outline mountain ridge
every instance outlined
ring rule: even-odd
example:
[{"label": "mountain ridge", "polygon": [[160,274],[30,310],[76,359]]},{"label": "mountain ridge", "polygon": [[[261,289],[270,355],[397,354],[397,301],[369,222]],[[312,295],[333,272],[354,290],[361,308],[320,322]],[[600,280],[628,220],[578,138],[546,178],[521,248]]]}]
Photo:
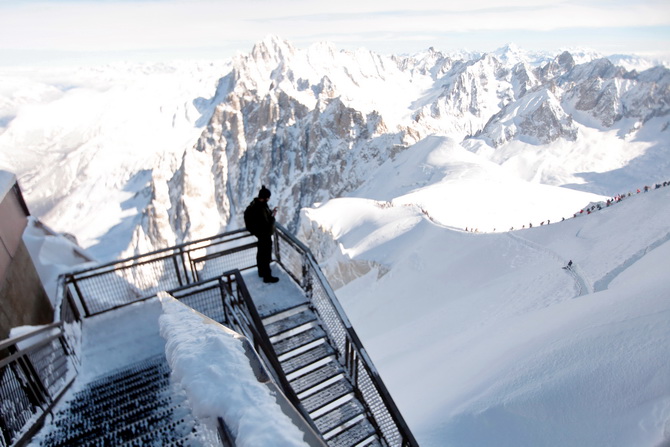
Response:
[{"label": "mountain ridge", "polygon": [[[0,164],[10,170],[15,167],[29,202],[40,202],[39,213],[52,226],[82,235],[84,247],[96,246],[104,259],[209,235],[219,229],[240,227],[240,212],[264,183],[273,190],[273,198],[280,206],[279,219],[294,231],[298,228],[301,208],[354,192],[383,164],[432,134],[453,139],[470,152],[498,164],[523,180],[611,195],[636,187],[667,172],[668,136],[668,68],[658,66],[638,73],[615,65],[603,58],[583,62],[594,55],[562,53],[552,57],[530,54],[510,44],[494,53],[443,53],[434,49],[412,56],[382,56],[366,50],[343,51],[324,41],[303,50],[273,35],[224,65],[200,66],[195,75],[199,82],[197,91],[184,83],[182,97],[169,104],[159,99],[163,81],[167,87],[171,75],[188,76],[178,68],[167,66],[134,70],[143,87],[149,78],[158,80],[155,97],[146,96],[147,104],[159,113],[144,115],[144,124],[121,138],[123,106],[119,101],[119,117],[105,113],[108,123],[96,127],[95,134],[68,121],[47,126],[50,130],[39,135],[27,107],[18,107],[17,118],[9,119],[0,137]],[[64,158],[47,166],[48,171],[77,174],[80,161],[94,141],[100,149],[99,158],[114,159],[107,153],[143,154],[139,161],[111,161],[110,170],[123,173],[102,183],[95,179],[110,177],[96,162],[88,167],[89,174],[50,198],[37,186],[49,182],[38,157],[9,157],[29,134],[33,153],[46,153],[59,146]],[[95,231],[84,229],[85,197],[76,198],[87,189],[108,200],[107,225],[98,218]],[[42,107],[49,113],[69,112],[64,102],[83,90],[72,81],[69,88],[45,94]],[[111,74],[98,84],[88,77],[82,85],[95,92],[90,101],[109,101],[116,88]],[[128,243],[121,251],[111,250],[105,239],[123,232]],[[628,180],[611,182],[607,172],[627,171]],[[161,137],[158,144],[148,137],[147,128]]]}]

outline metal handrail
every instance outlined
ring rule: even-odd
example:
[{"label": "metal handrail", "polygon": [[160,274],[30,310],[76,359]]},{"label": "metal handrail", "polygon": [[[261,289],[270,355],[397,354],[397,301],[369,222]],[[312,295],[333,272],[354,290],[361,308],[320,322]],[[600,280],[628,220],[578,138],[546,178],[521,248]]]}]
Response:
[{"label": "metal handrail", "polygon": [[8,348],[13,345],[17,345],[21,342],[28,339],[36,336],[53,329],[58,329],[63,326],[61,322],[57,322],[46,325],[34,330],[19,336],[14,337],[0,341],[0,351]]},{"label": "metal handrail", "polygon": [[0,342],[0,353],[4,354],[0,361],[0,402],[12,402],[12,405],[3,405],[3,409],[0,413],[0,445],[20,445],[32,437],[40,427],[45,417],[73,383],[77,373],[78,358],[62,322],[58,322],[40,328],[25,334]]},{"label": "metal handrail", "polygon": [[96,315],[139,301],[145,300],[156,295],[159,291],[170,290],[206,279],[219,276],[225,271],[232,270],[229,266],[210,275],[202,275],[198,270],[198,266],[204,267],[205,263],[224,256],[233,256],[240,253],[247,254],[250,258],[246,264],[235,266],[241,271],[255,266],[254,250],[256,246],[255,239],[244,229],[201,239],[137,256],[73,271],[63,276],[64,290],[60,297],[74,296],[85,317]]},{"label": "metal handrail", "polygon": [[[319,267],[311,251],[300,241],[278,224],[278,235],[300,254],[303,260],[301,279],[293,273],[289,272],[299,283],[307,295],[312,305],[321,318],[331,336],[335,330],[332,324],[338,324],[346,333],[346,339],[343,346],[336,341],[333,345],[338,350],[338,356],[357,387],[360,381],[359,375],[363,373],[367,375],[375,391],[383,402],[395,426],[389,429],[384,430],[385,423],[379,415],[372,411],[373,419],[389,445],[418,446],[417,442],[392,398],[344,311],[335,294]],[[323,315],[323,302],[317,303],[314,299],[314,292],[315,282],[310,280],[311,274],[315,276],[319,286],[327,296],[328,300],[334,311],[329,318]],[[362,393],[359,395],[369,408],[375,408],[370,401],[378,396],[368,396]]]},{"label": "metal handrail", "polygon": [[139,255],[128,257],[118,260],[112,261],[94,266],[73,270],[70,274],[75,275],[79,275],[87,272],[96,271],[110,267],[116,269],[118,265],[136,261],[141,258],[147,258],[169,252],[179,251],[183,249],[187,249],[191,250],[200,248],[204,248],[218,244],[245,238],[249,236],[248,232],[242,228],[208,237],[195,240],[169,247],[155,250],[150,252]]},{"label": "metal handrail", "polygon": [[226,447],[236,447],[235,439],[230,429],[223,419],[222,417],[217,417],[217,431],[222,444]]}]

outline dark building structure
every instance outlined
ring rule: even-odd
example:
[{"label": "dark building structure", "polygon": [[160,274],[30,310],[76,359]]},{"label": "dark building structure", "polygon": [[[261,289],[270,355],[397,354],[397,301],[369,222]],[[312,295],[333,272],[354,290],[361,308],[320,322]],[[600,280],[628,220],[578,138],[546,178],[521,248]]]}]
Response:
[{"label": "dark building structure", "polygon": [[53,322],[53,309],[50,301],[45,291],[22,237],[28,223],[29,212],[14,174],[0,170],[0,340],[7,338],[11,328],[18,326],[47,324]]}]

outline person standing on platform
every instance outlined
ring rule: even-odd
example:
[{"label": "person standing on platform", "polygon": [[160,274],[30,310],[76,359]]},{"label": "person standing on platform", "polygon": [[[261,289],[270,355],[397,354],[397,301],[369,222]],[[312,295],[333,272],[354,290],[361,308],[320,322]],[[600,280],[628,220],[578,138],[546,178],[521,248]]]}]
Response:
[{"label": "person standing on platform", "polygon": [[263,278],[264,283],[276,283],[280,279],[272,275],[270,264],[272,260],[272,236],[275,231],[275,216],[278,208],[270,209],[268,203],[272,193],[263,185],[259,191],[258,196],[250,204],[244,212],[245,225],[247,230],[258,239],[256,260],[257,262],[258,275]]}]

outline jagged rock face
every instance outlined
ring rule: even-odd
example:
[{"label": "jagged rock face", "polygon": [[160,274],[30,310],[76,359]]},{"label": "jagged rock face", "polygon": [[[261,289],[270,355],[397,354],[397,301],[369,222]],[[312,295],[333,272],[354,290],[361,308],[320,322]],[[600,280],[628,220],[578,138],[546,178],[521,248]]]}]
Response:
[{"label": "jagged rock face", "polygon": [[526,64],[518,63],[512,70],[512,77],[517,81],[517,86],[515,89],[515,97],[512,99],[518,99],[522,97],[536,86],[538,82],[531,70]]},{"label": "jagged rock face", "polygon": [[540,104],[532,113],[528,115],[520,122],[519,127],[521,133],[527,136],[534,137],[537,142],[545,144],[561,138],[572,141],[576,140],[577,130],[573,122],[572,118],[561,109],[556,101],[552,101],[551,97]]},{"label": "jagged rock face", "polygon": [[[350,52],[338,51],[326,43],[298,51],[288,43],[272,37],[256,45],[250,53],[234,59],[231,71],[221,79],[214,97],[218,106],[196,144],[184,152],[180,168],[163,176],[171,180],[156,190],[163,190],[148,207],[142,229],[156,242],[183,240],[211,235],[216,224],[222,229],[240,227],[242,211],[264,183],[273,191],[271,204],[279,206],[278,219],[295,232],[301,208],[342,195],[358,187],[384,161],[430,134],[445,135],[458,140],[478,138],[494,149],[514,140],[540,145],[563,139],[574,142],[578,137],[578,113],[586,114],[609,128],[623,118],[637,118],[641,122],[670,112],[670,71],[660,66],[641,73],[629,72],[603,58],[578,65],[568,51],[541,65],[532,66],[515,48],[512,55],[477,55],[447,56],[433,50],[414,57],[384,57],[366,51]],[[169,225],[150,223],[163,211],[169,213]]]},{"label": "jagged rock face", "polygon": [[[492,147],[499,147],[513,139],[520,139],[537,144],[545,144],[560,138],[575,142],[578,133],[574,118],[566,110],[574,109],[588,114],[608,129],[623,118],[637,118],[642,123],[655,116],[666,116],[669,112],[668,103],[670,99],[670,70],[659,67],[637,74],[615,66],[605,58],[576,66],[570,53],[563,53],[554,60],[535,70],[534,75],[518,66],[513,69],[516,100],[505,104],[501,111],[493,115],[482,131],[474,135],[483,139]],[[528,107],[528,96],[539,95],[543,98],[540,106]]]},{"label": "jagged rock face", "polygon": [[579,99],[575,105],[576,109],[579,110],[591,112],[592,116],[597,116],[605,127],[610,127],[622,117],[621,103],[617,86],[615,81],[603,82],[600,78],[589,84],[583,84],[580,88]]},{"label": "jagged rock face", "polygon": [[562,109],[558,100],[550,90],[542,89],[525,96],[522,100],[512,103],[492,119],[477,137],[485,139],[492,147],[498,147],[514,139],[519,139],[536,144],[546,144],[561,138],[571,141],[575,140],[577,136],[577,129],[572,118]]},{"label": "jagged rock face", "polygon": [[585,112],[602,123],[604,127],[610,127],[623,118],[637,118],[641,123],[655,116],[666,116],[670,111],[669,105],[670,97],[670,70],[660,67],[653,68],[640,74],[633,72],[626,72],[623,68],[615,66],[606,59],[599,59],[591,63],[580,65],[557,81],[565,91],[563,101],[574,103],[576,109]]},{"label": "jagged rock face", "polygon": [[[390,133],[377,111],[364,114],[348,106],[338,97],[333,97],[335,91],[332,81],[325,75],[314,85],[287,67],[289,61],[272,58],[265,47],[252,51],[257,69],[264,68],[271,78],[266,94],[248,88],[258,86],[248,79],[237,83],[217,110],[196,146],[197,150],[226,155],[227,176],[224,180],[229,207],[221,212],[226,221],[237,214],[238,225],[240,212],[255,195],[263,183],[274,192],[273,202],[280,204],[279,218],[292,228],[296,225],[299,208],[339,195],[358,186],[363,179],[366,164],[378,165],[386,159],[387,149],[403,143],[404,133],[400,131]],[[304,91],[315,101],[311,108],[283,89],[287,83],[296,95]],[[247,61],[228,76],[232,79],[244,79],[243,72],[252,70]],[[292,50],[284,48],[279,52],[292,54]],[[269,61],[278,62],[274,67]]]},{"label": "jagged rock face", "polygon": [[575,61],[569,52],[564,52],[553,60],[538,69],[538,77],[542,79],[546,82],[548,82],[561,76],[571,71],[575,66]]},{"label": "jagged rock face", "polygon": [[433,133],[455,135],[462,139],[481,131],[489,119],[516,96],[514,89],[515,82],[521,87],[527,80],[516,81],[510,70],[504,67],[497,58],[491,55],[487,55],[476,60],[452,62],[442,59],[435,62],[441,67],[436,70],[423,70],[435,76],[434,83],[441,91],[437,98],[427,97],[425,103],[417,102],[418,107],[413,116],[416,128],[425,129],[422,134]]}]

